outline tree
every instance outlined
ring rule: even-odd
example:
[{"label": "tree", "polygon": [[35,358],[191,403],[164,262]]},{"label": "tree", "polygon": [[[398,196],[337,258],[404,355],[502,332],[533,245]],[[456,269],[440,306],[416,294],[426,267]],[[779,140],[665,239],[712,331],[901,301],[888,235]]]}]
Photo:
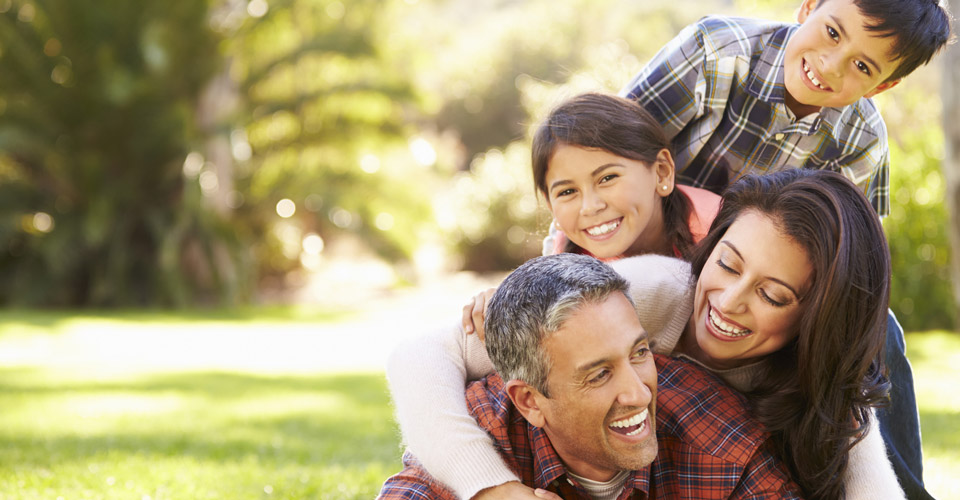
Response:
[{"label": "tree", "polygon": [[[948,232],[952,255],[950,270],[955,307],[956,317],[960,319],[960,123],[957,119],[960,114],[960,47],[955,43],[949,45],[942,56],[942,99],[943,105],[942,120],[945,137],[944,157],[942,167],[946,187],[945,202],[949,216]],[[960,4],[953,2],[953,8]]]},{"label": "tree", "polygon": [[191,0],[1,0],[0,5],[0,276],[0,303],[44,305],[101,306],[189,303],[203,295],[189,293],[199,287],[220,298],[231,294],[230,269],[218,268],[216,253],[230,247],[215,244],[232,240],[231,232],[196,202],[200,192],[184,182],[182,166],[188,150],[199,141],[193,111],[199,92],[218,66],[217,37],[208,27],[206,2]]}]

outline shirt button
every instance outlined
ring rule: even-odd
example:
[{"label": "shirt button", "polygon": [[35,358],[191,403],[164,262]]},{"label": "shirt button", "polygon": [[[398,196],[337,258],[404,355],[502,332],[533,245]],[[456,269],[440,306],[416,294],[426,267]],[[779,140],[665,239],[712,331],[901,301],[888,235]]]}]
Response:
[{"label": "shirt button", "polygon": [[782,133],[779,133],[775,134],[775,138],[777,141],[781,141],[784,137],[786,135]]}]

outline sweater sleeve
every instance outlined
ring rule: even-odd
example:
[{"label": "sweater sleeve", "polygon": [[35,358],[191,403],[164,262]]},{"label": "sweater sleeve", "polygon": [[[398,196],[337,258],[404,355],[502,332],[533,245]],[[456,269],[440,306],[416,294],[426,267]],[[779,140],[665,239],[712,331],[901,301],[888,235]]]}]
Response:
[{"label": "sweater sleeve", "polygon": [[438,330],[422,337],[403,341],[392,352],[387,362],[386,373],[403,439],[412,453],[416,456],[431,475],[454,491],[460,498],[470,498],[482,489],[519,479],[509,468],[500,456],[491,438],[476,422],[469,412],[465,400],[465,388],[467,380],[474,380],[494,371],[483,345],[475,335],[466,335],[459,326]]},{"label": "sweater sleeve", "polygon": [[887,456],[884,443],[880,433],[875,411],[871,408],[871,424],[865,437],[850,450],[848,466],[844,478],[846,493],[845,498],[849,500],[864,500],[880,498],[897,500],[906,498]]}]

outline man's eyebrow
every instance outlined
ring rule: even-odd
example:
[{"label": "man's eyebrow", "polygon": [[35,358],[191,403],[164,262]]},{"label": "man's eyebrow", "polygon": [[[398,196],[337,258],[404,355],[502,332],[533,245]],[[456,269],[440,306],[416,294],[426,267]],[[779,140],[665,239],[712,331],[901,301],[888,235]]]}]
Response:
[{"label": "man's eyebrow", "polygon": [[[611,358],[603,358],[590,362],[588,362],[576,368],[574,372],[580,374],[588,372],[599,366],[609,362]],[[631,346],[631,351],[637,347],[640,344],[648,339],[648,333],[644,329],[637,337]]]},{"label": "man's eyebrow", "polygon": [[[775,282],[785,287],[791,291],[799,301],[800,295],[796,289],[795,289],[789,284],[777,278],[770,276],[765,276],[765,278]],[[742,255],[732,242],[723,239],[720,243],[725,245],[729,247],[742,261],[743,259]]]},{"label": "man's eyebrow", "polygon": [[[590,174],[591,177],[596,175],[603,170],[610,167],[623,167],[622,165],[615,163],[608,163],[600,166],[593,170]],[[564,179],[553,182],[549,187],[550,192],[551,191],[558,186],[572,183],[572,181],[567,179]]]},{"label": "man's eyebrow", "polygon": [[[878,63],[869,56],[861,51],[861,57],[868,63],[874,67],[877,72],[882,73],[882,69]],[[845,38],[847,37],[847,33],[842,23],[838,17],[831,14],[830,16],[831,18],[837,26],[838,29]]]}]

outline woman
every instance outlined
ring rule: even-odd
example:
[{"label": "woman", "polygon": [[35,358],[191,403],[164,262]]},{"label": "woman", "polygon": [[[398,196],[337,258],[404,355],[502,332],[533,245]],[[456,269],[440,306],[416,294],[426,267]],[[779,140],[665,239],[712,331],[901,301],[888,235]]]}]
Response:
[{"label": "woman", "polygon": [[[695,290],[671,277],[685,269],[683,262],[672,260],[673,271],[664,273],[663,257],[652,268],[648,256],[623,259],[610,264],[631,281],[641,320],[655,341],[650,343],[655,352],[693,359],[747,395],[756,418],[767,427],[793,477],[809,498],[866,498],[902,498],[875,426],[871,408],[883,402],[887,387],[881,359],[889,285],[889,256],[883,231],[866,198],[846,178],[831,172],[792,170],[761,177],[747,177],[730,186],[711,230],[692,257],[692,275],[697,278]],[[413,452],[433,474],[465,496],[509,480],[510,473],[493,449],[484,449],[485,436],[476,432],[463,403],[464,375],[473,379],[489,369],[470,337],[451,341],[448,335],[401,346],[390,359],[388,373],[401,426]],[[441,441],[435,439],[440,428],[445,431]],[[669,317],[649,316],[659,311]],[[418,408],[431,409],[426,416]]]}]

